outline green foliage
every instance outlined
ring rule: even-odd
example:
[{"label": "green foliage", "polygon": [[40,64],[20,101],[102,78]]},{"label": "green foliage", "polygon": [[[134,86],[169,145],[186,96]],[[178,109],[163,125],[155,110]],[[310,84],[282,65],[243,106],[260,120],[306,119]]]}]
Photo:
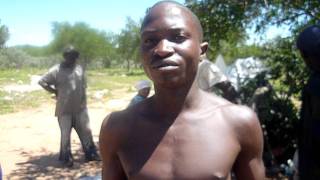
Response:
[{"label": "green foliage", "polygon": [[315,0],[305,1],[298,0],[292,1],[284,1],[272,0],[268,2],[268,6],[262,10],[260,15],[256,19],[257,31],[263,31],[267,26],[274,25],[280,26],[287,25],[291,31],[291,37],[285,38],[278,38],[265,44],[262,58],[266,59],[267,64],[270,68],[271,81],[273,82],[276,97],[276,101],[272,103],[272,107],[274,110],[274,114],[269,114],[270,117],[265,116],[260,118],[268,118],[272,120],[264,120],[271,123],[266,124],[269,130],[268,135],[269,141],[272,146],[281,145],[284,149],[282,157],[280,160],[284,161],[292,156],[295,148],[293,145],[296,141],[297,135],[294,131],[297,124],[298,118],[299,106],[297,102],[300,98],[300,94],[307,79],[309,74],[308,70],[295,47],[295,38],[301,29],[320,20],[320,12],[318,7],[320,6],[320,1]]},{"label": "green foliage", "polygon": [[4,25],[1,25],[0,23],[0,48],[1,50],[4,46],[6,42],[9,38],[9,32],[8,28]]},{"label": "green foliage", "polygon": [[19,45],[14,47],[17,49],[19,49],[23,51],[29,55],[35,57],[42,57],[51,55],[51,54],[50,50],[48,46],[42,46],[38,47],[40,46],[24,45]]},{"label": "green foliage", "polygon": [[292,158],[297,146],[297,135],[296,128],[298,121],[297,115],[298,113],[297,109],[292,102],[285,99],[281,97],[277,97],[274,93],[271,99],[274,99],[270,103],[270,109],[268,113],[263,116],[259,117],[263,123],[265,127],[267,134],[269,146],[273,149],[279,149],[282,151],[278,154],[275,154],[275,157],[278,163],[286,163],[287,160]]},{"label": "green foliage", "polygon": [[[301,92],[308,76],[309,72],[295,47],[294,38],[279,38],[265,44],[259,58],[263,59],[269,70],[268,72],[269,78],[265,79],[272,84],[273,88],[271,94],[265,96],[263,100],[264,108],[258,110],[258,116],[266,132],[266,140],[272,150],[279,150],[278,154],[274,154],[277,162],[280,163],[286,163],[287,159],[292,158],[294,152],[296,148],[297,140],[297,135],[296,130],[299,117],[299,106],[297,102],[299,101]],[[258,86],[259,75],[257,78],[249,80],[241,88],[241,99],[246,104],[250,104],[251,98]]]},{"label": "green foliage", "polygon": [[307,0],[309,1],[301,0],[293,0],[285,1],[273,0],[269,0],[265,2],[267,2],[267,6],[261,10],[259,16],[255,19],[257,22],[257,31],[263,31],[266,26],[273,25],[281,26],[284,25],[288,25],[293,32],[297,32],[298,28],[304,26],[317,23],[320,19],[320,9],[318,8],[320,5],[320,0]]},{"label": "green foliage", "polygon": [[[187,0],[186,3],[199,18],[204,29],[205,39],[210,42],[211,49],[210,50],[211,56],[215,57],[217,53],[223,54],[228,64],[232,62],[232,59],[249,55],[258,57],[264,60],[270,71],[270,81],[274,87],[272,94],[264,98],[265,103],[268,104],[268,108],[259,116],[265,127],[268,134],[266,139],[273,149],[282,149],[281,156],[277,158],[281,162],[285,162],[285,160],[292,157],[296,140],[296,135],[293,128],[298,120],[299,103],[300,93],[306,81],[309,72],[295,47],[295,38],[302,28],[308,25],[317,23],[320,19],[320,1],[316,0],[305,1],[303,0],[291,0],[287,1],[271,0],[260,1],[210,0]],[[279,26],[288,26],[291,32],[288,38],[279,38],[269,42],[259,47],[255,45],[249,46],[245,46],[243,42],[246,38],[246,28],[253,28],[258,32],[263,32],[269,27],[274,25]],[[248,105],[257,87],[256,79],[252,79],[241,87],[242,101]]]},{"label": "green foliage", "polygon": [[127,66],[127,69],[130,70],[130,62],[137,63],[141,62],[140,61],[139,54],[140,32],[140,23],[137,23],[129,17],[127,17],[127,20],[125,28],[123,29],[119,35],[117,40],[118,42],[118,49],[117,47],[118,52],[126,62]]},{"label": "green foliage", "polygon": [[299,117],[299,106],[297,102],[300,98],[301,92],[309,74],[308,70],[295,47],[295,38],[278,38],[264,45],[264,54],[260,57],[264,59],[270,70],[270,81],[273,83],[274,91],[273,95],[266,99],[266,102],[271,101],[269,105],[271,110],[270,113],[265,113],[259,117],[265,124],[266,129],[268,133],[268,141],[272,148],[280,148],[283,152],[277,157],[279,162],[284,163],[288,159],[292,157],[296,147],[297,135],[296,130]]},{"label": "green foliage", "polygon": [[[297,141],[297,135],[296,130],[299,117],[299,102],[301,92],[309,74],[308,70],[295,47],[295,38],[278,38],[269,42],[264,45],[262,53],[260,54],[260,58],[263,59],[269,70],[268,72],[269,76],[266,80],[270,82],[273,86],[272,93],[264,97],[263,103],[264,108],[258,110],[258,116],[266,132],[267,136],[266,135],[267,142],[272,149],[278,149],[280,153],[274,155],[278,163],[286,163],[286,160],[292,157],[296,147]],[[257,78],[248,80],[241,88],[241,99],[246,104],[250,104],[251,99],[258,85],[259,75]]]},{"label": "green foliage", "polygon": [[204,0],[200,1],[194,0],[187,0],[186,3],[189,8],[198,16],[201,23],[203,27],[204,35],[204,39],[209,42],[209,50],[214,58],[220,51],[222,47],[222,43],[235,47],[246,39],[246,29],[252,19],[255,18],[259,8],[256,3],[249,1],[222,0]]},{"label": "green foliage", "polygon": [[271,79],[274,81],[276,90],[280,95],[289,100],[291,98],[298,98],[303,87],[306,81],[309,74],[309,70],[308,70],[295,47],[295,43],[294,38],[285,38],[283,39],[279,38],[265,45],[264,52],[262,58],[266,59],[266,63],[270,68]]},{"label": "green foliage", "polygon": [[223,54],[224,60],[226,64],[232,64],[235,60],[239,58],[256,57],[260,57],[263,53],[263,48],[260,46],[254,44],[252,45],[248,45],[240,44],[236,46],[234,46],[224,41],[221,44],[220,53]]},{"label": "green foliage", "polygon": [[90,64],[92,60],[99,58],[103,58],[103,65],[108,66],[111,60],[115,54],[113,49],[114,47],[110,34],[106,34],[105,32],[101,32],[95,29],[90,27],[86,24],[81,22],[76,23],[72,25],[66,22],[62,23],[54,22],[52,31],[54,38],[50,45],[53,51],[57,53],[61,53],[63,49],[68,45],[73,44],[80,53],[80,58],[85,65]]},{"label": "green foliage", "polygon": [[186,0],[187,5],[198,17],[203,27],[205,40],[209,41],[210,59],[220,53],[227,57],[228,60],[237,58],[239,52],[238,48],[244,46],[243,42],[247,39],[246,29],[253,28],[258,32],[263,32],[272,25],[282,26],[285,25],[289,26],[293,36],[296,36],[301,29],[307,25],[314,24],[320,20],[320,9],[315,7],[320,7],[320,2],[317,0],[303,1],[305,0],[297,0],[283,1],[275,0],[255,1],[243,0],[245,1],[225,0]]},{"label": "green foliage", "polygon": [[26,64],[27,60],[33,58],[31,57],[25,53],[25,52],[15,48],[9,48],[0,51],[0,57],[1,67],[4,68],[20,68],[24,66]]},{"label": "green foliage", "polygon": [[108,67],[127,67],[128,71],[133,67],[141,67],[140,62],[139,51],[140,34],[139,32],[140,24],[127,17],[127,23],[124,29],[118,34],[108,33],[89,27],[87,24],[80,22],[73,24],[66,22],[55,22],[52,26],[53,41],[47,46],[37,47],[38,46],[22,45],[0,50],[0,68],[19,68],[28,67],[47,68],[62,61],[62,50],[68,45],[72,44],[80,51],[80,63],[87,67],[95,69],[100,69]]},{"label": "green foliage", "polygon": [[16,47],[10,47],[12,48],[7,48],[0,50],[0,69],[13,68],[19,68],[34,67],[38,68],[43,67],[47,68],[61,61],[62,58],[61,55],[56,56],[58,55],[38,56],[33,56],[27,53],[22,48]]},{"label": "green foliage", "polygon": [[[253,103],[258,116],[258,117],[263,128],[265,140],[265,150],[278,150],[278,153],[274,154],[275,161],[279,164],[286,163],[287,159],[292,158],[294,152],[297,145],[297,138],[296,127],[298,120],[298,110],[293,101],[287,97],[286,91],[281,91],[277,90],[272,85],[267,82],[271,81],[270,77],[266,76],[265,73],[262,73],[252,79],[247,79],[245,83],[241,87],[240,96],[243,103],[248,105],[252,107]],[[262,89],[267,87],[271,87],[269,91]],[[257,93],[259,97],[257,99]]]}]

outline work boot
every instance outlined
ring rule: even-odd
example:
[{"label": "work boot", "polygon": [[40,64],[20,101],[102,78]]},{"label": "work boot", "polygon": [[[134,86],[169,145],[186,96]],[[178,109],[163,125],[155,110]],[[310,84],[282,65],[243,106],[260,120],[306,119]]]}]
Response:
[{"label": "work boot", "polygon": [[88,155],[86,155],[86,160],[89,161],[101,161],[101,159],[99,155],[95,152],[93,153],[92,153]]},{"label": "work boot", "polygon": [[72,167],[73,165],[73,160],[67,160],[69,161],[65,161],[64,160],[63,165],[67,167]]},{"label": "work boot", "polygon": [[72,167],[73,165],[73,157],[71,153],[72,152],[64,153],[60,152],[59,160],[60,160],[63,165],[64,166],[68,167]]},{"label": "work boot", "polygon": [[65,160],[59,160],[62,162],[63,166],[70,167],[74,166],[73,165],[73,158],[69,158]]}]

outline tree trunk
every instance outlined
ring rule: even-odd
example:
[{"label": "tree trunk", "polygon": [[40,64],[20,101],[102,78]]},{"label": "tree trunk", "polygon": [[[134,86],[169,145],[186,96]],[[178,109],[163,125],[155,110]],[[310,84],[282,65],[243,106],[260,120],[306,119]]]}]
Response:
[{"label": "tree trunk", "polygon": [[127,60],[127,70],[129,73],[130,69],[130,61],[127,57],[126,62]]}]

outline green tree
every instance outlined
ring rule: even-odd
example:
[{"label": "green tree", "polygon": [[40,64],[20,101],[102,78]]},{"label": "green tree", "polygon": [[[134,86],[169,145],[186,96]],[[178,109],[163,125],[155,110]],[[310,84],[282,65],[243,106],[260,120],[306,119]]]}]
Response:
[{"label": "green tree", "polygon": [[287,38],[278,38],[266,44],[264,48],[264,53],[262,57],[266,60],[266,64],[270,67],[270,72],[271,78],[274,82],[277,91],[288,100],[293,97],[298,99],[300,92],[304,85],[309,74],[308,68],[305,66],[304,62],[301,58],[298,51],[296,50],[295,43],[295,37],[289,37]]},{"label": "green tree", "polygon": [[247,36],[246,33],[246,29],[259,12],[257,6],[260,2],[248,1],[224,0],[186,0],[186,5],[198,16],[201,23],[203,27],[204,35],[205,40],[209,42],[209,46],[210,54],[214,57],[219,53],[221,53],[221,49],[223,45],[227,44],[233,48],[237,48],[238,43],[243,43]]},{"label": "green tree", "polygon": [[66,22],[61,23],[57,22],[54,22],[52,31],[54,38],[50,45],[53,51],[54,52],[61,53],[62,49],[67,45],[71,44],[79,50],[80,54],[80,58],[83,62],[85,66],[91,63],[92,60],[102,58],[110,58],[106,52],[110,52],[114,47],[110,39],[105,32],[97,30],[82,22],[79,22],[72,25]]},{"label": "green tree", "polygon": [[[266,0],[266,6],[262,8],[259,15],[255,20],[257,25],[256,28],[257,31],[263,31],[267,27],[271,25],[275,25],[280,26],[286,25],[290,27],[290,29],[293,33],[297,33],[301,28],[311,24],[316,24],[320,19],[320,0],[307,0],[309,1],[301,0],[290,0],[286,1],[272,0]],[[294,36],[297,34],[291,34]]]},{"label": "green tree", "polygon": [[296,38],[299,32],[304,28],[312,24],[316,24],[320,19],[320,0],[311,0],[307,1],[301,0],[292,0],[288,1],[268,0],[266,6],[257,19],[257,31],[262,31],[267,27],[271,25],[281,26],[285,25],[289,27],[291,33],[289,37],[283,38],[279,37],[265,44],[262,58],[266,59],[271,71],[272,78],[275,83],[278,92],[288,100],[293,98],[297,99],[300,95],[300,93],[307,79],[309,72],[296,48]]},{"label": "green tree", "polygon": [[126,65],[129,72],[130,69],[130,61],[131,61],[135,63],[141,62],[139,60],[139,53],[140,33],[140,23],[138,23],[133,20],[129,17],[127,17],[126,24],[125,28],[123,29],[122,30],[118,37],[118,51],[121,56],[126,63]]},{"label": "green tree", "polygon": [[1,25],[0,23],[0,49],[2,49],[5,45],[6,42],[9,38],[9,32],[8,28],[4,25]]},{"label": "green tree", "polygon": [[198,16],[203,27],[205,40],[209,41],[210,52],[214,58],[217,53],[224,53],[222,48],[227,44],[232,49],[236,49],[242,46],[247,37],[246,30],[249,28],[254,28],[258,32],[263,33],[268,27],[276,25],[277,26],[282,26],[284,25],[289,26],[293,37],[302,28],[310,24],[314,24],[320,20],[320,8],[318,8],[320,4],[319,0],[311,0],[307,1],[303,0],[290,0],[286,1],[272,0],[263,0],[255,1],[245,0],[241,1],[231,0],[186,0],[186,5]]},{"label": "green tree", "polygon": [[247,45],[243,43],[239,43],[239,44],[235,46],[232,44],[223,41],[221,42],[221,46],[219,52],[219,53],[223,54],[224,60],[226,64],[232,64],[235,60],[239,58],[256,57],[260,57],[263,53],[263,48],[257,44]]},{"label": "green tree", "polygon": [[24,51],[28,54],[35,57],[42,57],[51,55],[52,51],[51,53],[50,50],[48,46],[41,46],[25,45],[18,45],[16,46],[15,47],[15,48],[20,49]]},{"label": "green tree", "polygon": [[110,67],[113,60],[117,60],[119,59],[116,47],[116,35],[112,33],[108,33],[110,34],[106,34],[106,42],[103,46],[103,51],[101,53],[102,63],[103,67]]},{"label": "green tree", "polygon": [[[272,136],[270,144],[285,147],[285,151],[283,156],[282,162],[293,155],[293,151],[296,137],[293,131],[294,125],[298,119],[298,102],[300,92],[308,76],[308,71],[295,47],[295,40],[301,29],[311,24],[315,24],[320,21],[320,0],[290,0],[286,1],[274,0],[266,0],[252,1],[246,0],[242,1],[230,0],[186,0],[186,4],[192,9],[199,18],[204,28],[205,38],[209,41],[213,55],[220,52],[226,53],[228,58],[243,56],[240,54],[254,53],[265,61],[270,70],[271,82],[274,86],[276,101],[272,104],[273,110],[271,116],[270,122],[266,116],[264,121],[269,127],[266,128]],[[268,42],[258,47],[243,47],[247,35],[245,30],[248,28],[253,28],[262,35],[269,26],[284,26],[289,27],[290,33],[287,38],[278,38]],[[243,87],[240,89],[252,89],[245,97],[251,96],[256,87],[256,83],[249,83],[243,86],[253,86],[251,87]],[[278,126],[274,126],[275,122]]]},{"label": "green tree", "polygon": [[[261,14],[255,19],[256,23],[256,29],[258,32],[262,32],[269,26],[289,26],[290,32],[289,37],[283,38],[279,37],[265,44],[262,58],[266,60],[266,63],[270,69],[271,80],[272,80],[278,99],[281,103],[278,110],[274,111],[276,119],[273,122],[278,124],[278,126],[273,126],[269,122],[269,134],[275,135],[271,138],[272,143],[276,142],[285,148],[285,151],[282,156],[282,162],[291,157],[294,153],[296,142],[296,135],[294,127],[295,127],[299,118],[299,104],[297,103],[300,98],[300,94],[307,79],[309,72],[298,52],[295,46],[296,37],[301,30],[307,26],[315,23],[320,20],[320,1],[314,0],[307,1],[299,0],[284,1],[270,0],[266,7],[262,8]],[[272,106],[277,108],[277,103]]]},{"label": "green tree", "polygon": [[26,63],[32,61],[32,57],[27,54],[23,51],[19,49],[12,47],[8,48],[4,49],[6,50],[0,51],[0,64],[1,64],[0,68],[21,68],[25,67]]}]

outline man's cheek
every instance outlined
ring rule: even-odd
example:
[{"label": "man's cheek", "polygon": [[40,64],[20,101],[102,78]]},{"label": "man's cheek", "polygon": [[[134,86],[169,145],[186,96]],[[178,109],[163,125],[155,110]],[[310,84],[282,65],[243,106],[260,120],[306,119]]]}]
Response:
[{"label": "man's cheek", "polygon": [[145,74],[149,77],[148,78],[152,79],[151,76],[149,68],[146,66],[149,66],[144,63],[142,63]]}]

